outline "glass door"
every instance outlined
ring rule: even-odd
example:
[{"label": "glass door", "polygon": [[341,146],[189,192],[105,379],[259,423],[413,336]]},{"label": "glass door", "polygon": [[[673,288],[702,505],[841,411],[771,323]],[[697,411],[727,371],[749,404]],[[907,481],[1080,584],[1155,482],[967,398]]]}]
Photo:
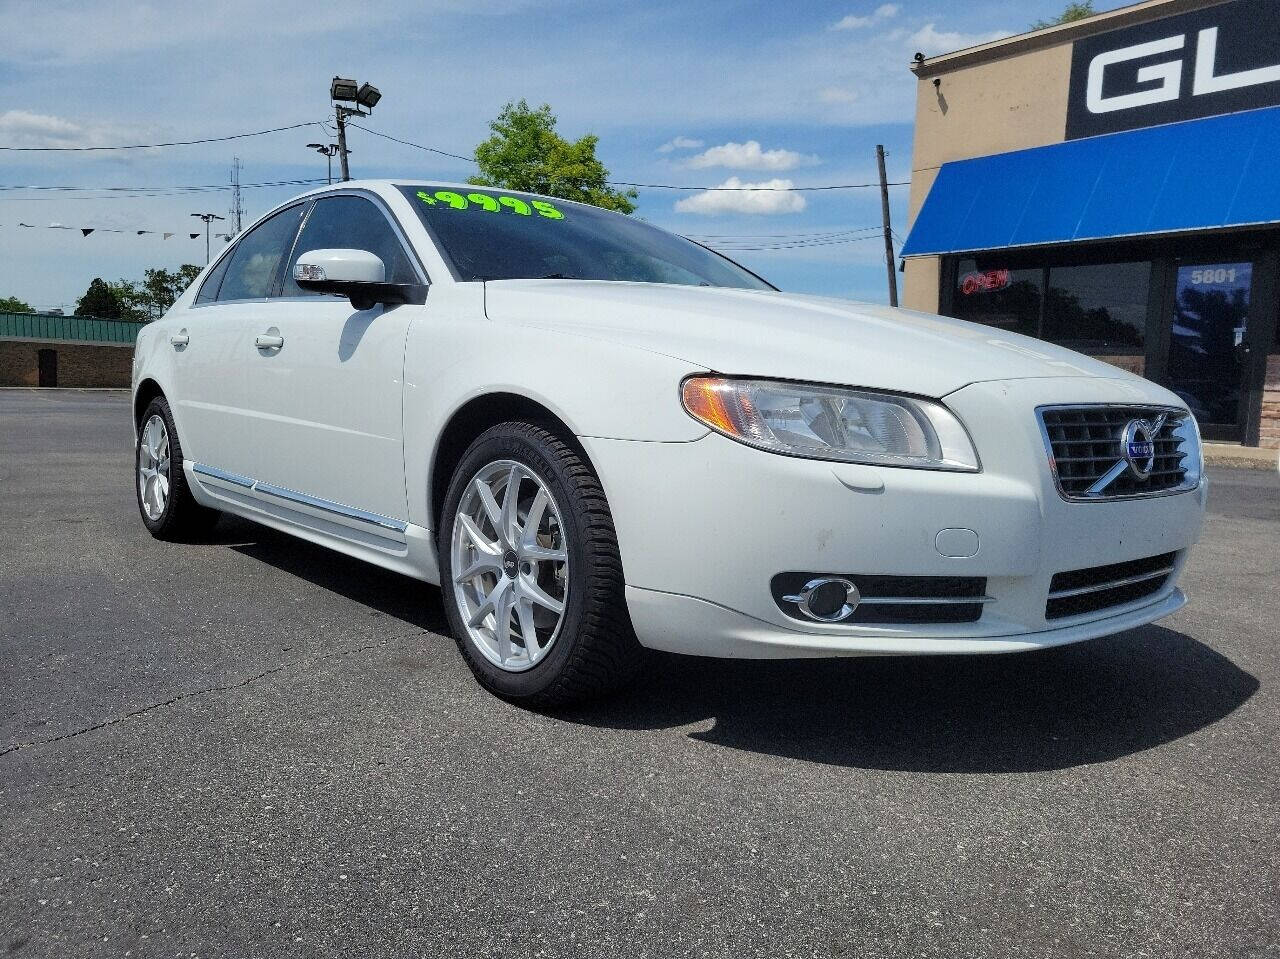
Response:
[{"label": "glass door", "polygon": [[1243,436],[1247,399],[1246,379],[1250,369],[1248,327],[1253,266],[1252,262],[1193,264],[1183,262],[1177,270],[1166,385],[1187,404],[1209,437],[1240,440]]}]

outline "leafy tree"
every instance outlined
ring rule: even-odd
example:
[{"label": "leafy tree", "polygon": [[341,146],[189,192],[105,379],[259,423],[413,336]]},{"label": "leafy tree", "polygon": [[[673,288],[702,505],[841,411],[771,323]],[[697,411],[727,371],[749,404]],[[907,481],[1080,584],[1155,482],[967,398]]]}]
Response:
[{"label": "leafy tree", "polygon": [[163,315],[192,283],[201,271],[201,267],[190,264],[185,264],[176,271],[171,272],[164,269],[147,269],[144,274],[144,279],[141,285],[142,305],[147,311],[149,318],[157,319]]},{"label": "leafy tree", "polygon": [[17,313],[34,312],[31,306],[25,302],[15,297],[10,296],[6,297],[0,297],[0,312]]},{"label": "leafy tree", "polygon": [[556,119],[547,103],[533,111],[523,98],[518,103],[508,103],[490,126],[494,136],[476,146],[474,156],[482,174],[467,181],[476,185],[539,193],[587,203],[628,214],[635,210],[636,190],[616,191],[607,185],[608,171],[595,154],[598,137],[588,134],[571,143],[555,132]]},{"label": "leafy tree", "polygon": [[86,292],[77,302],[74,315],[114,319],[122,317],[122,305],[118,295],[111,285],[100,278],[95,278],[91,282]]},{"label": "leafy tree", "polygon": [[1093,0],[1082,0],[1082,2],[1069,2],[1062,13],[1054,18],[1035,22],[1032,26],[1033,31],[1057,25],[1081,20],[1094,15],[1098,12],[1093,8]]},{"label": "leafy tree", "polygon": [[121,312],[119,318],[128,321],[141,323],[147,321],[151,318],[146,299],[146,295],[137,282],[123,279],[107,284],[117,300]]},{"label": "leafy tree", "polygon": [[76,315],[125,320],[142,323],[160,318],[185,291],[203,269],[197,265],[185,264],[174,272],[161,268],[145,270],[143,281],[123,280],[108,282],[96,277],[86,293],[77,303]]}]

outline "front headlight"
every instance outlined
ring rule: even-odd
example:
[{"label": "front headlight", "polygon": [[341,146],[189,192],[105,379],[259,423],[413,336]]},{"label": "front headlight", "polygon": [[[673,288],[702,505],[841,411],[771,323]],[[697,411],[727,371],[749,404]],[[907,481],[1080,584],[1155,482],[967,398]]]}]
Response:
[{"label": "front headlight", "polygon": [[682,399],[685,409],[697,420],[728,437],[765,450],[802,457],[856,463],[941,470],[979,471],[978,457],[963,425],[940,403],[898,395],[780,381],[738,379],[710,376],[693,376],[682,382]]}]

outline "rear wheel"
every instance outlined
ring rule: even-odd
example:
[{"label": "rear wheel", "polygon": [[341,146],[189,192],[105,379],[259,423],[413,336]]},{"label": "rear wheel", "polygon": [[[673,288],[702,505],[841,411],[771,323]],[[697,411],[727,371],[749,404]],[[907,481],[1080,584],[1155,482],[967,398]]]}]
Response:
[{"label": "rear wheel", "polygon": [[181,540],[197,537],[207,532],[216,521],[218,513],[197,503],[190,492],[183,469],[182,449],[167,401],[161,396],[153,399],[142,416],[136,455],[135,469],[137,501],[144,524],[156,539]]},{"label": "rear wheel", "polygon": [[464,658],[482,685],[503,698],[534,707],[556,706],[599,695],[632,676],[642,657],[626,612],[621,562],[611,517],[600,483],[579,452],[547,429],[532,424],[510,422],[493,427],[475,441],[455,470],[440,522],[439,547],[446,612]]}]

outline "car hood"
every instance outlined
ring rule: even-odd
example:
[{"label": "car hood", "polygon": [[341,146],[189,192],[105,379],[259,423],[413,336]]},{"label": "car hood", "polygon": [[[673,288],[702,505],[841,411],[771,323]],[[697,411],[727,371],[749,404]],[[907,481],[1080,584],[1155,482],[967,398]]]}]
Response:
[{"label": "car hood", "polygon": [[971,383],[991,380],[1073,376],[1133,379],[1132,373],[1039,340],[972,323],[919,312],[822,297],[763,291],[604,281],[554,280],[504,280],[485,283],[485,310],[490,319],[596,338],[679,358],[701,368],[727,374],[822,382],[940,397]]}]

